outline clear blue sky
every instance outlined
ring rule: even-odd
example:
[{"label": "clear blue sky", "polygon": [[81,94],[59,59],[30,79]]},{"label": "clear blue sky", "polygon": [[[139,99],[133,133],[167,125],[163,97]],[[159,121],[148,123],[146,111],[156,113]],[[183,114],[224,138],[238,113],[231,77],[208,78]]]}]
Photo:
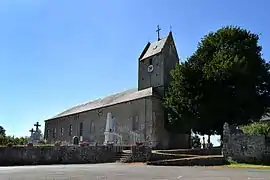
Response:
[{"label": "clear blue sky", "polygon": [[44,119],[49,118],[74,105],[137,86],[137,60],[147,41],[152,41],[156,39],[156,25],[159,24],[162,29],[161,33],[164,37],[168,33],[171,24],[179,55],[182,60],[191,55],[201,37],[209,32],[225,25],[237,25],[247,28],[256,33],[261,33],[261,43],[263,47],[263,54],[266,59],[270,59],[270,14],[269,10],[270,0],[249,0],[245,1],[223,0],[139,0],[134,1],[120,0],[82,0],[78,1],[68,0],[0,0],[0,80],[1,84],[0,93],[0,122],[10,135],[29,135],[28,131],[36,121],[41,121],[44,129]]}]

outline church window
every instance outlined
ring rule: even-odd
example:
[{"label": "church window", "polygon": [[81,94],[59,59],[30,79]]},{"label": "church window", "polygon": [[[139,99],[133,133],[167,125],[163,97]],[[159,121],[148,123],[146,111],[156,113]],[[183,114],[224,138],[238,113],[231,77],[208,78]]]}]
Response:
[{"label": "church window", "polygon": [[132,130],[135,131],[139,129],[139,121],[138,116],[134,116],[136,117],[132,117]]},{"label": "church window", "polygon": [[95,125],[93,120],[91,120],[90,125],[90,131],[91,133],[95,131]]},{"label": "church window", "polygon": [[154,60],[151,58],[149,60],[149,65],[152,65],[154,63],[152,61]]},{"label": "church window", "polygon": [[101,109],[98,110],[98,115],[99,117],[103,115],[103,110]]},{"label": "church window", "polygon": [[53,138],[56,138],[56,128],[54,128],[53,133]]},{"label": "church window", "polygon": [[155,128],[157,124],[156,123],[156,112],[153,112],[152,115],[153,116],[152,119],[152,124],[153,122],[152,126]]},{"label": "church window", "polygon": [[79,136],[83,136],[83,123],[81,121],[79,128],[80,128],[79,131]]},{"label": "church window", "polygon": [[72,136],[72,125],[69,125],[69,136]]},{"label": "church window", "polygon": [[74,116],[74,120],[79,120],[79,114],[77,114]]},{"label": "church window", "polygon": [[60,128],[60,133],[62,137],[64,134],[64,128]]},{"label": "church window", "polygon": [[170,44],[169,49],[169,53],[172,54],[173,54],[173,46],[174,45]]}]

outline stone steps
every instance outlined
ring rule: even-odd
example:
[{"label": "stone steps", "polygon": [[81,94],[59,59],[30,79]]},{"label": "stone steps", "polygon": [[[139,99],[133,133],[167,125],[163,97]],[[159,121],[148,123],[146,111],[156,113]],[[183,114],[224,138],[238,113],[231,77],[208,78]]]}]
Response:
[{"label": "stone steps", "polygon": [[129,158],[131,153],[125,152],[120,152],[122,153],[118,153],[115,157],[114,160],[115,162],[124,163],[126,160],[127,159]]}]

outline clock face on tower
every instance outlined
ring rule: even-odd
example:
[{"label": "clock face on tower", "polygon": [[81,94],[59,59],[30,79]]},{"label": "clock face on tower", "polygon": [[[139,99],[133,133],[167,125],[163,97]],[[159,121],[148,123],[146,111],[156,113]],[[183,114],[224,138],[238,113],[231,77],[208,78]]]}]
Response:
[{"label": "clock face on tower", "polygon": [[153,72],[154,68],[153,65],[149,65],[148,68],[148,73],[149,73]]}]

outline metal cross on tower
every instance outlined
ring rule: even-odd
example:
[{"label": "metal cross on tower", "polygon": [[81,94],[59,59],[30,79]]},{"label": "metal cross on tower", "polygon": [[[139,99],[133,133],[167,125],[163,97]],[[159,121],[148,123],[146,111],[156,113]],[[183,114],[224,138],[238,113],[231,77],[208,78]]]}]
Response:
[{"label": "metal cross on tower", "polygon": [[41,125],[40,126],[39,122],[35,122],[37,123],[33,125],[36,127],[36,131],[38,131],[38,129]]},{"label": "metal cross on tower", "polygon": [[156,31],[158,35],[158,42],[160,39],[160,30],[161,30],[158,24],[157,26],[157,30]]}]

